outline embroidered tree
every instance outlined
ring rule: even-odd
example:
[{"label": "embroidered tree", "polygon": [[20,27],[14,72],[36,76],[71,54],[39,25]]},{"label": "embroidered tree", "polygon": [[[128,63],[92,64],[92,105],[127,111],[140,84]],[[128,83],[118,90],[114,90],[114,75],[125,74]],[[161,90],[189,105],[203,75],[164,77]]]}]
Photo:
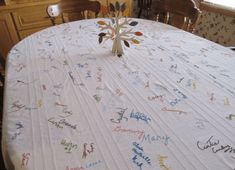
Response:
[{"label": "embroidered tree", "polygon": [[123,52],[121,41],[123,41],[125,46],[130,47],[130,45],[128,41],[130,41],[134,44],[138,44],[140,43],[136,38],[135,40],[135,36],[140,36],[144,35],[139,31],[135,32],[131,31],[134,29],[130,29],[125,31],[121,30],[129,27],[126,26],[135,26],[139,23],[136,21],[131,21],[131,19],[126,18],[122,20],[121,19],[121,13],[123,16],[123,12],[124,12],[126,8],[126,4],[124,3],[120,5],[120,3],[116,1],[115,6],[114,6],[111,2],[109,6],[109,10],[111,17],[111,21],[107,23],[108,22],[102,21],[101,21],[96,22],[100,25],[101,31],[107,30],[107,32],[101,32],[99,35],[99,43],[103,43],[101,42],[106,41],[109,39],[113,40],[113,42],[112,53],[117,54],[118,57],[122,56]]}]

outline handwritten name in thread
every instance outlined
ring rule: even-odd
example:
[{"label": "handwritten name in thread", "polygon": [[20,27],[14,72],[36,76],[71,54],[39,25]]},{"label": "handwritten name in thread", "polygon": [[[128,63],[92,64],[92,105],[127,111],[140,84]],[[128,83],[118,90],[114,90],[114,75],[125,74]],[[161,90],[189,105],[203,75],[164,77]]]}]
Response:
[{"label": "handwritten name in thread", "polygon": [[172,100],[168,103],[173,107],[174,106],[176,106],[180,101],[181,103],[181,99],[176,98]]},{"label": "handwritten name in thread", "polygon": [[172,90],[175,92],[177,96],[183,99],[187,99],[187,96],[180,91],[179,89],[175,88]]},{"label": "handwritten name in thread", "polygon": [[19,101],[16,101],[12,103],[11,109],[12,109],[14,110],[10,112],[15,112],[19,111],[27,106],[25,106],[25,105],[20,103]]},{"label": "handwritten name in thread", "polygon": [[142,130],[136,130],[123,128],[120,126],[116,126],[113,130],[113,132],[125,133],[132,134],[137,136],[139,140],[143,138],[145,132]]},{"label": "handwritten name in thread", "polygon": [[116,89],[115,91],[117,96],[122,96],[123,94],[124,93],[120,90],[122,89]]},{"label": "handwritten name in thread", "polygon": [[182,92],[175,88],[175,89],[172,90],[176,93],[177,97],[177,98],[174,99],[169,102],[170,105],[173,106],[177,105],[178,103],[185,99],[187,99],[187,96],[182,93]]},{"label": "handwritten name in thread", "polygon": [[43,84],[42,87],[42,88],[45,92],[47,89],[45,84]]},{"label": "handwritten name in thread", "polygon": [[177,74],[179,74],[181,73],[177,72],[178,67],[177,64],[173,64],[175,65],[171,65],[169,69],[169,71]]},{"label": "handwritten name in thread", "polygon": [[180,78],[178,81],[177,79],[177,83],[181,83],[184,79],[184,77]]},{"label": "handwritten name in thread", "polygon": [[88,63],[84,63],[84,64],[79,63],[76,65],[80,68],[87,68],[88,67]]},{"label": "handwritten name in thread", "polygon": [[11,138],[13,140],[15,140],[17,137],[18,136],[22,133],[21,130],[23,128],[24,128],[23,124],[20,122],[19,122],[15,124],[16,126],[16,130],[17,130]]},{"label": "handwritten name in thread", "polygon": [[197,85],[196,80],[189,79],[187,82],[186,86],[191,87],[192,87],[193,90],[196,90],[197,89]]},{"label": "handwritten name in thread", "polygon": [[29,159],[30,157],[30,153],[23,153],[22,155],[21,168],[27,166],[28,164]]},{"label": "handwritten name in thread", "polygon": [[205,129],[205,124],[208,123],[210,123],[206,120],[196,118],[196,127],[200,129]]},{"label": "handwritten name in thread", "polygon": [[212,152],[215,153],[222,151],[225,153],[227,152],[230,153],[235,153],[235,148],[234,148],[227,144],[228,145],[221,145],[219,140],[218,139],[214,139],[214,136],[211,136],[208,140],[204,142],[198,141],[197,140],[197,145],[198,149],[202,150],[203,151],[208,149],[211,148]]},{"label": "handwritten name in thread", "polygon": [[15,71],[17,72],[21,72],[19,71],[23,70],[23,68],[26,68],[26,65],[21,63],[15,65]]},{"label": "handwritten name in thread", "polygon": [[133,147],[132,149],[134,156],[132,157],[132,161],[136,166],[140,168],[140,170],[142,170],[142,166],[147,163],[147,165],[151,166],[151,160],[144,152],[144,150],[142,146],[138,143],[136,142],[134,142],[132,143]]},{"label": "handwritten name in thread", "polygon": [[16,83],[22,85],[28,85],[32,84],[37,81],[37,79],[29,82],[25,82],[21,80],[17,80]]},{"label": "handwritten name in thread", "polygon": [[84,166],[86,170],[87,169],[92,168],[96,166],[97,166],[103,162],[101,160],[97,160],[99,161],[96,161],[88,163]]},{"label": "handwritten name in thread", "polygon": [[141,120],[148,124],[150,121],[151,123],[151,118],[146,115],[146,114],[139,112],[134,112],[134,111],[133,109],[130,115],[130,118],[133,118],[137,120],[137,121]]},{"label": "handwritten name in thread", "polygon": [[64,148],[66,152],[67,153],[71,153],[72,150],[76,150],[78,147],[78,145],[73,143],[71,140],[67,141],[66,139],[62,139],[61,141],[61,145],[65,147]]},{"label": "handwritten name in thread", "polygon": [[39,108],[43,106],[43,102],[40,98],[40,101],[39,99],[37,105],[38,107]]},{"label": "handwritten name in thread", "polygon": [[98,70],[96,74],[96,78],[97,82],[102,82],[102,76],[103,76],[102,72],[102,68],[100,67],[98,67],[97,70]]},{"label": "handwritten name in thread", "polygon": [[63,63],[64,67],[65,66],[69,65],[68,60],[64,60]]},{"label": "handwritten name in thread", "polygon": [[48,119],[49,122],[54,125],[58,128],[62,129],[65,125],[66,126],[72,129],[76,130],[77,129],[77,125],[76,124],[74,125],[70,124],[66,119],[61,119],[58,121],[56,121],[54,117],[52,117]]},{"label": "handwritten name in thread", "polygon": [[91,75],[91,71],[89,70],[87,70],[86,75],[86,77],[87,79],[93,77]]},{"label": "handwritten name in thread", "polygon": [[56,102],[55,101],[55,106],[67,107],[68,105],[62,103]]},{"label": "handwritten name in thread", "polygon": [[164,143],[164,145],[168,145],[170,138],[170,137],[166,135],[161,135],[163,136],[155,134],[153,135],[149,134],[145,134],[141,136],[143,137],[141,138],[140,139],[142,143],[146,141],[147,142],[150,144],[154,143],[152,142],[156,142],[160,141]]},{"label": "handwritten name in thread", "polygon": [[149,88],[150,86],[150,84],[148,80],[144,86],[145,88]]},{"label": "handwritten name in thread", "polygon": [[210,102],[213,102],[215,99],[215,94],[213,93],[208,93]]},{"label": "handwritten name in thread", "polygon": [[173,109],[169,109],[166,107],[164,107],[160,110],[168,112],[172,112],[176,113],[180,115],[183,114],[187,114],[187,112],[181,110]]},{"label": "handwritten name in thread", "polygon": [[100,102],[102,98],[99,94],[97,94],[93,95],[93,96],[96,101],[96,102]]},{"label": "handwritten name in thread", "polygon": [[16,100],[18,101],[15,101],[13,102],[11,107],[11,111],[8,111],[8,113],[19,112],[17,111],[26,110],[30,110],[28,111],[38,109],[37,107],[25,107],[27,106],[21,103],[19,102],[21,101]]},{"label": "handwritten name in thread", "polygon": [[153,96],[148,96],[147,100],[148,99],[150,101],[156,101],[157,100],[161,102],[164,102],[164,96],[166,95],[155,95]]},{"label": "handwritten name in thread", "polygon": [[69,76],[72,81],[73,84],[77,86],[84,86],[84,84],[82,83],[78,83],[73,75],[74,74],[70,71],[69,73],[68,71]]},{"label": "handwritten name in thread", "polygon": [[227,97],[225,97],[224,100],[224,105],[226,106],[230,106],[229,98]]},{"label": "handwritten name in thread", "polygon": [[117,113],[119,117],[116,119],[112,119],[114,118],[110,119],[111,122],[116,123],[121,123],[121,122],[124,118],[127,122],[128,120],[128,118],[124,116],[125,113],[128,108],[117,108],[117,112],[115,113]]},{"label": "handwritten name in thread", "polygon": [[65,106],[62,111],[62,114],[58,115],[58,116],[62,118],[66,118],[73,115],[72,110],[68,110],[67,106],[66,108]]},{"label": "handwritten name in thread", "polygon": [[226,118],[226,119],[231,120],[233,120],[234,119],[235,121],[235,115],[231,114],[229,114]]},{"label": "handwritten name in thread", "polygon": [[201,150],[205,150],[214,146],[218,145],[219,144],[219,140],[217,139],[213,139],[213,136],[212,136],[205,142],[203,142],[197,141],[197,147]]},{"label": "handwritten name in thread", "polygon": [[128,71],[128,75],[139,75],[139,71]]},{"label": "handwritten name in thread", "polygon": [[82,167],[72,167],[66,166],[66,169],[64,170],[83,170],[85,169],[81,166]]},{"label": "handwritten name in thread", "polygon": [[165,161],[168,157],[167,156],[159,155],[158,159],[159,163],[160,166],[162,170],[170,170],[171,168],[166,165]]},{"label": "handwritten name in thread", "polygon": [[83,147],[83,151],[82,158],[84,159],[89,155],[94,152],[95,147],[94,149],[94,143],[90,143],[89,145],[86,143],[84,143]]}]

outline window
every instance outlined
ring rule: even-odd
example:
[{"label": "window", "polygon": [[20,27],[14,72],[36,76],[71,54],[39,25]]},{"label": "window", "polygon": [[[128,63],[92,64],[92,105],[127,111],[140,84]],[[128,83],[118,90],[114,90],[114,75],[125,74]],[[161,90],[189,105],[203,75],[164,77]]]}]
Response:
[{"label": "window", "polygon": [[235,8],[235,1],[233,0],[204,0],[207,2],[216,3],[214,4],[222,5],[233,8]]}]

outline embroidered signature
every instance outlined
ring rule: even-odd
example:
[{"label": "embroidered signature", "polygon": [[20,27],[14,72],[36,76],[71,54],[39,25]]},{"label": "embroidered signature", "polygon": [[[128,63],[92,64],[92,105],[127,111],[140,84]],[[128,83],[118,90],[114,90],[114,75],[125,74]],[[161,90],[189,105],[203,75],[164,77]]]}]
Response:
[{"label": "embroidered signature", "polygon": [[142,167],[144,163],[148,163],[146,164],[151,165],[151,159],[147,156],[145,155],[143,147],[139,146],[141,145],[136,142],[131,143],[133,144],[133,148],[132,149],[134,156],[132,158],[133,163],[137,165],[140,169],[141,170],[142,170]]},{"label": "embroidered signature", "polygon": [[[202,149],[202,151],[207,149],[210,148],[211,148],[212,152],[215,153],[222,151],[224,151],[224,153],[228,152],[229,153],[235,153],[235,148],[234,148],[229,145],[220,145],[219,147],[220,141],[217,139],[213,139],[213,136],[212,136],[205,142],[197,141],[197,146],[201,151]],[[218,149],[217,147],[218,145]]]},{"label": "embroidered signature", "polygon": [[116,108],[119,110],[116,112],[119,116],[119,118],[115,120],[116,119],[111,118],[113,119],[110,119],[111,122],[116,123],[121,123],[121,120],[124,119],[127,121],[128,121],[128,118],[124,116],[124,114],[128,108]]},{"label": "embroidered signature", "polygon": [[143,113],[138,112],[134,112],[134,111],[133,109],[130,115],[130,118],[135,118],[137,120],[141,120],[147,123],[147,125],[150,121],[151,123],[151,118],[146,115]]}]

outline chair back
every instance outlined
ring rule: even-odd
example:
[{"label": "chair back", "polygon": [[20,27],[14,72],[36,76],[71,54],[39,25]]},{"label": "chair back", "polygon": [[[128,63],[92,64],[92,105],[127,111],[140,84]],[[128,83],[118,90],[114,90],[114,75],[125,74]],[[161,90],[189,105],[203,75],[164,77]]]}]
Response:
[{"label": "chair back", "polygon": [[200,12],[195,3],[193,0],[156,0],[154,7],[155,12],[154,10],[155,16],[157,21],[160,21],[174,26],[181,29],[192,32],[196,22],[199,16]]},{"label": "chair back", "polygon": [[137,4],[139,9],[138,18],[140,18],[143,10],[144,10],[146,17],[147,18],[148,18],[150,13],[152,2],[152,0],[138,0],[138,4]]},{"label": "chair back", "polygon": [[96,1],[82,0],[63,0],[61,1],[61,5],[62,17],[64,22],[74,21],[84,19],[92,18],[96,18],[100,12],[101,6],[100,2]]},{"label": "chair back", "polygon": [[54,5],[49,5],[47,8],[47,13],[53,25],[56,25],[55,20],[56,20],[56,16],[57,18],[61,13],[60,9],[60,5],[58,4],[52,4]]}]

